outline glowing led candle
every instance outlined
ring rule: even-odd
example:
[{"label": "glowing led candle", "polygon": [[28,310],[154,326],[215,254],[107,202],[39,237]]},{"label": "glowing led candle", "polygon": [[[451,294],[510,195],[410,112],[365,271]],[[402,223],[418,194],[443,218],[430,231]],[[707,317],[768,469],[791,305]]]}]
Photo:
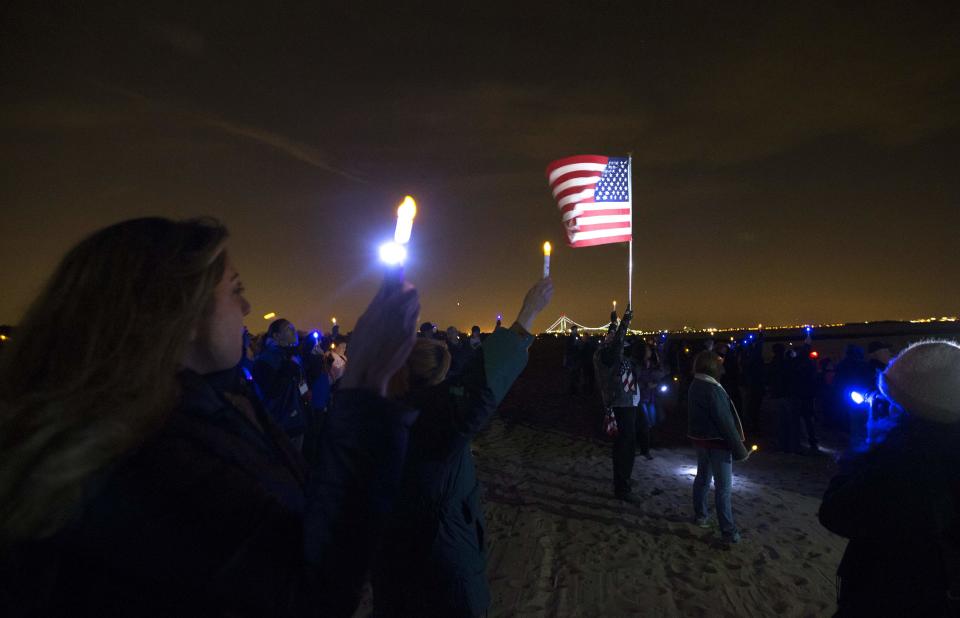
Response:
[{"label": "glowing led candle", "polygon": [[394,242],[403,245],[408,243],[411,235],[413,219],[416,215],[417,209],[414,199],[408,195],[404,199],[397,210],[397,222],[395,230]]},{"label": "glowing led candle", "polygon": [[758,445],[755,444],[751,446],[751,451],[754,452],[758,451],[759,449]]},{"label": "glowing led candle", "polygon": [[336,317],[332,317],[331,321],[334,326],[337,325],[337,321]]},{"label": "glowing led candle", "polygon": [[550,258],[552,250],[551,243],[548,241],[543,244],[544,265],[543,266],[543,277],[545,278],[550,276]]}]

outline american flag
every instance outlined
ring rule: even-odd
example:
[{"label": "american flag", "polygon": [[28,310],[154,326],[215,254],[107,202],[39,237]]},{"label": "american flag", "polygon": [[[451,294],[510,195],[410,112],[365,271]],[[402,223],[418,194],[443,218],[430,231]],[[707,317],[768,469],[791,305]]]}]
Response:
[{"label": "american flag", "polygon": [[546,173],[551,190],[560,210],[569,245],[574,248],[631,241],[632,236],[631,218],[630,171],[630,159],[592,155],[579,155],[556,160],[547,166]]}]

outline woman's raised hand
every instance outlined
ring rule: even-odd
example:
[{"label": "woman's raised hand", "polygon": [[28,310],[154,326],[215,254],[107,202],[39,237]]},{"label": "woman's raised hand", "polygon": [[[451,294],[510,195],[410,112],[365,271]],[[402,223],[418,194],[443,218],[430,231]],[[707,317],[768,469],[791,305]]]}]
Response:
[{"label": "woman's raised hand", "polygon": [[373,390],[382,396],[386,395],[388,381],[406,361],[416,340],[416,326],[420,311],[419,294],[412,284],[405,282],[399,285],[394,281],[385,280],[379,291],[358,321],[349,343],[350,355],[342,381],[343,388],[365,388]]}]

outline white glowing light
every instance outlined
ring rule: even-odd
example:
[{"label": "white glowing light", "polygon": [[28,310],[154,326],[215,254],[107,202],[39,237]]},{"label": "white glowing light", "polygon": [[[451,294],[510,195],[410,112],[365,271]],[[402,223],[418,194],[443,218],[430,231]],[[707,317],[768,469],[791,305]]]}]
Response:
[{"label": "white glowing light", "polygon": [[407,253],[405,247],[401,244],[394,242],[388,242],[380,246],[379,251],[379,257],[385,264],[392,265],[400,265],[405,261]]}]

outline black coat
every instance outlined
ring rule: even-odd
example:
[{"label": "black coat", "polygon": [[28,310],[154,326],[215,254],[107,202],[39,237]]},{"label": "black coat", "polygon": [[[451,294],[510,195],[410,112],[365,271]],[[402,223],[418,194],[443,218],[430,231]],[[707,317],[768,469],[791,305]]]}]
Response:
[{"label": "black coat", "polygon": [[471,441],[486,424],[527,361],[526,350],[533,338],[514,329],[499,328],[487,338],[460,378],[413,394],[406,403],[420,410],[420,416],[412,428],[400,499],[388,526],[381,555],[373,575],[375,616],[473,616],[483,614],[491,604],[486,574],[485,524],[480,501],[480,488],[470,447]]},{"label": "black coat", "polygon": [[842,462],[840,473],[832,479],[819,511],[819,519],[826,528],[850,540],[838,569],[840,584],[837,616],[960,616],[960,607],[947,609],[946,594],[949,583],[960,579],[960,424],[948,425],[927,423],[907,416],[902,418],[881,443],[865,454]]},{"label": "black coat", "polygon": [[304,400],[305,392],[300,389],[307,385],[305,372],[298,359],[288,351],[268,341],[264,350],[256,358],[253,366],[252,375],[259,389],[266,410],[276,424],[291,436],[299,436],[304,434],[308,425],[307,410]]},{"label": "black coat", "polygon": [[180,375],[183,392],[182,403],[159,432],[91,485],[81,513],[53,539],[18,548],[6,567],[18,570],[20,599],[7,600],[11,607],[38,606],[33,615],[106,616],[289,616],[350,615],[354,610],[386,514],[393,508],[409,425],[416,415],[367,391],[342,390],[324,431],[322,459],[310,475],[284,435],[260,408],[254,412],[263,432],[202,377],[186,371]]}]

